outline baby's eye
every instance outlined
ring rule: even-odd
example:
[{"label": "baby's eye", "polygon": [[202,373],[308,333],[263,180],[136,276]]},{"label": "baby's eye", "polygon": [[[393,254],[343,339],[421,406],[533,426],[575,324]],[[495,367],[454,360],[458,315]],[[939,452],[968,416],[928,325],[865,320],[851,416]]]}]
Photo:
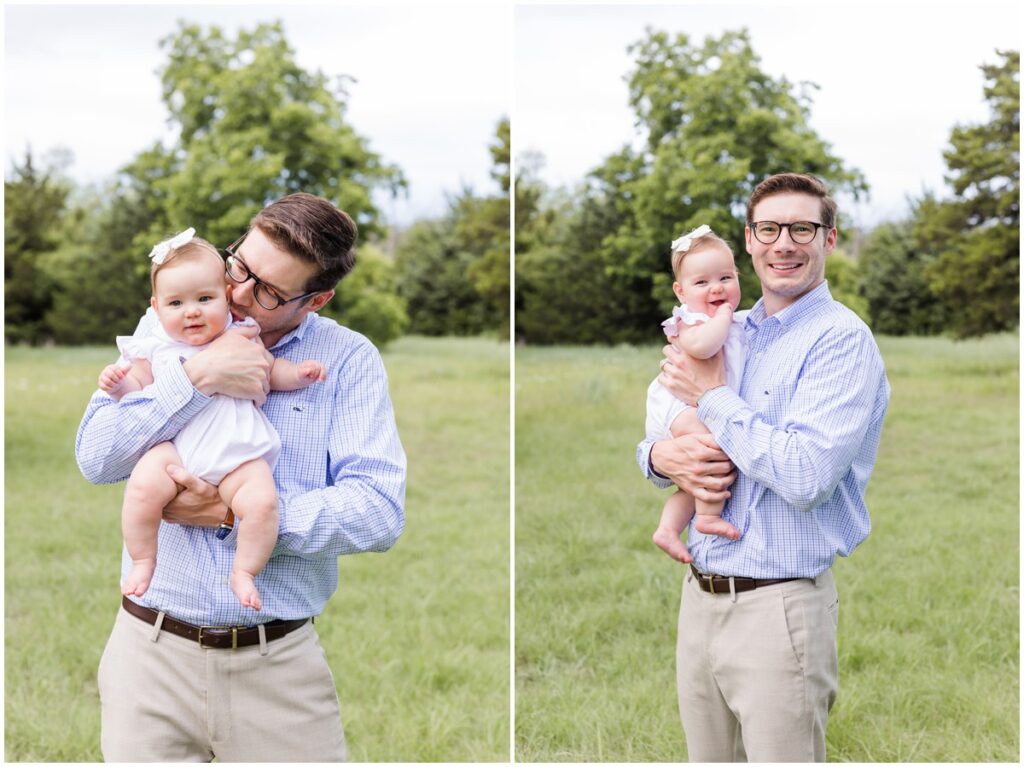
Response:
[{"label": "baby's eye", "polygon": [[702,286],[706,284],[707,284],[706,280],[698,280],[694,282],[695,286]]},{"label": "baby's eye", "polygon": [[202,296],[198,299],[200,303],[204,303],[213,300],[213,296]]},{"label": "baby's eye", "polygon": [[177,307],[181,305],[182,301],[176,299],[171,301],[170,300],[169,305],[173,307]]},{"label": "baby's eye", "polygon": [[732,275],[725,275],[721,278],[722,280],[723,281],[728,281],[733,279]]}]

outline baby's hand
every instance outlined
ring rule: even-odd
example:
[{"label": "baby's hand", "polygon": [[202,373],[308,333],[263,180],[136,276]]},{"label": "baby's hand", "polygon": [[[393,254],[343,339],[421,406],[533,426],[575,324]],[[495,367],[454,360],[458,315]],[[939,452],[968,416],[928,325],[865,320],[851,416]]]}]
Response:
[{"label": "baby's hand", "polygon": [[131,367],[131,363],[122,363],[121,365],[113,364],[104,368],[99,377],[98,382],[99,388],[105,392],[110,393],[118,391],[122,387],[125,378]]},{"label": "baby's hand", "polygon": [[297,371],[300,381],[310,384],[317,382],[322,382],[326,380],[326,369],[324,365],[315,360],[307,360],[298,364]]}]

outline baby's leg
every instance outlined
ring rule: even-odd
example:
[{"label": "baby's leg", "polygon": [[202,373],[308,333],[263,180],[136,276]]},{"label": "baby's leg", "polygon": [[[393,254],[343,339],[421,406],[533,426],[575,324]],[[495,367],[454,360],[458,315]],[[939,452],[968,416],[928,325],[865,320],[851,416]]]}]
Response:
[{"label": "baby's leg", "polygon": [[[725,500],[711,503],[694,498],[696,518],[694,526],[700,533],[723,536],[736,541],[740,536],[740,532],[732,524],[720,518]],[[670,428],[673,438],[685,434],[706,434],[711,433],[697,417],[696,408],[688,408],[675,418]]]},{"label": "baby's leg", "polygon": [[270,468],[264,460],[257,459],[243,464],[225,476],[219,487],[220,496],[240,521],[238,536],[230,581],[231,588],[242,605],[257,610],[261,609],[260,595],[255,586],[254,579],[268,561],[277,540],[278,532],[278,509],[276,488]]},{"label": "baby's leg", "polygon": [[122,511],[122,529],[127,550],[133,562],[133,567],[122,587],[122,594],[141,596],[147,589],[155,569],[157,550],[157,533],[164,508],[178,493],[179,488],[166,472],[166,465],[173,463],[181,465],[181,460],[172,443],[164,442],[153,447],[139,460],[131,474],[126,487]]},{"label": "baby's leg", "polygon": [[681,541],[681,535],[694,514],[694,498],[680,489],[669,497],[663,508],[659,525],[653,536],[653,542],[672,558],[684,563],[692,563],[692,557],[687,548]]}]

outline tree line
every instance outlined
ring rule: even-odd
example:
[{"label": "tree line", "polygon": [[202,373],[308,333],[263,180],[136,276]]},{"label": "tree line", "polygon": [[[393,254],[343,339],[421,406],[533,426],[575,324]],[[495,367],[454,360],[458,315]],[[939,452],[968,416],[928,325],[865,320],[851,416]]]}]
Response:
[{"label": "tree line", "polygon": [[[573,190],[547,188],[539,179],[542,156],[519,157],[515,187],[516,340],[531,343],[651,343],[674,301],[668,243],[679,234],[706,223],[730,242],[737,256],[745,309],[761,294],[743,245],[745,203],[757,182],[774,172],[808,172],[826,181],[832,192],[858,199],[869,190],[861,171],[847,166],[809,125],[814,85],[766,75],[744,29],[699,41],[651,29],[629,49],[635,63],[627,76],[630,103],[645,142],[638,150],[628,145],[610,155]],[[833,296],[861,315],[877,332],[896,335],[950,333],[958,338],[1017,328],[1019,302],[1019,51],[996,51],[997,62],[981,66],[991,118],[986,124],[955,127],[944,155],[954,196],[944,200],[929,192],[913,203],[910,217],[862,232],[844,230],[841,210],[839,246],[827,261],[826,274]]]},{"label": "tree line", "polygon": [[400,168],[383,160],[346,120],[347,93],[342,79],[300,68],[280,23],[262,24],[231,37],[219,28],[183,23],[160,44],[167,56],[158,73],[170,122],[180,134],[172,147],[155,141],[100,187],[78,188],[65,176],[71,158],[60,150],[40,160],[28,149],[5,180],[5,340],[10,343],[109,344],[115,335],[130,333],[149,300],[147,253],[153,244],[192,225],[203,238],[222,247],[244,232],[251,217],[267,203],[297,190],[323,196],[351,214],[361,230],[356,266],[323,312],[382,344],[409,330],[425,334],[508,334],[509,169],[509,120],[499,120],[490,148],[499,192],[484,196],[465,188],[448,199],[447,213],[436,220],[417,222],[404,232],[389,230],[372,198],[377,191],[398,195],[408,186]]}]

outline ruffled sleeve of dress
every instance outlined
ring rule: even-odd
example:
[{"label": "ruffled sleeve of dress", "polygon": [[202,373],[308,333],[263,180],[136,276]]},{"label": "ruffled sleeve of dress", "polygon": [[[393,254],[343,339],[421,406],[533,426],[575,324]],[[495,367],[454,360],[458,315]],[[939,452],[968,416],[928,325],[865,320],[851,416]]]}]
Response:
[{"label": "ruffled sleeve of dress", "polygon": [[132,336],[117,336],[115,340],[122,359],[126,362],[137,359],[152,360],[155,349],[162,343],[160,338],[153,334],[140,337]]},{"label": "ruffled sleeve of dress", "polygon": [[682,304],[673,309],[672,316],[665,320],[661,324],[665,335],[669,338],[678,336],[682,325],[694,325],[707,322],[710,318],[708,315],[689,311],[686,304]]}]

